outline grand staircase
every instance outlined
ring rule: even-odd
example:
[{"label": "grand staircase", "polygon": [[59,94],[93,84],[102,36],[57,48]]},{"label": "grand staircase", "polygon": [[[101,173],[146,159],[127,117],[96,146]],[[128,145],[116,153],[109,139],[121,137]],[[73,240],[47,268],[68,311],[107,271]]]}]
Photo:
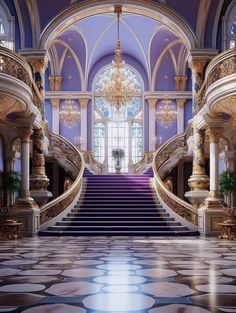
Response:
[{"label": "grand staircase", "polygon": [[84,176],[86,179],[86,190],[83,198],[65,218],[47,230],[39,233],[40,235],[53,236],[88,236],[92,235],[96,236],[101,235],[140,235],[163,236],[191,236],[198,235],[198,232],[190,230],[183,226],[168,214],[162,207],[159,201],[154,194],[150,184],[150,177],[153,176],[152,170],[142,175],[94,175],[85,170]]}]

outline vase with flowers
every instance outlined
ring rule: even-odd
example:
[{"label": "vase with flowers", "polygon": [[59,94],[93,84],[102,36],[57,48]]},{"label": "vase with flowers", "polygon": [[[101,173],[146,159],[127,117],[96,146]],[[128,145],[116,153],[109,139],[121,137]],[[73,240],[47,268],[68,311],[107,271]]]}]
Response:
[{"label": "vase with flowers", "polygon": [[119,148],[114,148],[112,151],[112,156],[115,161],[115,164],[116,174],[120,174],[121,170],[121,160],[124,158],[125,154],[123,149]]}]

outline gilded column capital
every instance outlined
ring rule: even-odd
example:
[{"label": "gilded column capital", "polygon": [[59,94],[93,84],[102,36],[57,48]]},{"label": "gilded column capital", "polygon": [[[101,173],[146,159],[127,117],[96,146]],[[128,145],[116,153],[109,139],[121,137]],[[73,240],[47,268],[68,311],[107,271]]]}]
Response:
[{"label": "gilded column capital", "polygon": [[38,73],[44,73],[47,67],[47,63],[48,63],[46,59],[44,58],[36,58],[34,59],[28,59],[28,61],[31,65],[33,67],[34,73],[40,72]]},{"label": "gilded column capital", "polygon": [[210,142],[218,142],[221,137],[223,133],[223,128],[217,127],[209,127],[207,131],[207,133],[209,137]]},{"label": "gilded column capital", "polygon": [[177,106],[181,108],[184,107],[185,103],[186,103],[186,99],[176,99]]},{"label": "gilded column capital", "polygon": [[50,99],[50,101],[53,107],[58,108],[60,103],[60,99],[58,98],[54,99]]},{"label": "gilded column capital", "polygon": [[203,73],[204,68],[208,60],[206,59],[193,59],[189,62],[189,66],[193,73],[194,72]]},{"label": "gilded column capital", "polygon": [[88,98],[79,98],[79,102],[82,109],[86,109],[88,104],[89,100]]},{"label": "gilded column capital", "polygon": [[61,90],[62,76],[55,76],[55,91],[60,91]]},{"label": "gilded column capital", "polygon": [[158,100],[159,99],[153,98],[147,98],[147,101],[150,108],[155,108],[156,104]]},{"label": "gilded column capital", "polygon": [[23,127],[21,128],[17,128],[18,134],[21,140],[21,142],[28,142],[30,141],[30,137],[32,133],[32,129],[29,127]]},{"label": "gilded column capital", "polygon": [[49,76],[48,80],[49,78],[50,91],[54,91],[55,89],[55,76]]},{"label": "gilded column capital", "polygon": [[186,75],[182,75],[184,76],[181,76],[181,89],[182,91],[186,91],[188,77]]},{"label": "gilded column capital", "polygon": [[175,87],[176,91],[180,91],[180,86],[181,76],[176,75],[174,78],[175,82]]}]

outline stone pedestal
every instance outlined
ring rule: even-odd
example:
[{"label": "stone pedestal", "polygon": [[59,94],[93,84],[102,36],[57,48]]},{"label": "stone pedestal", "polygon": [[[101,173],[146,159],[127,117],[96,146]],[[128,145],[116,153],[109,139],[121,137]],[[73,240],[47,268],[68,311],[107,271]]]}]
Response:
[{"label": "stone pedestal", "polygon": [[34,202],[25,202],[25,199],[17,199],[17,201],[15,205],[16,212],[17,222],[22,224],[20,228],[21,230],[21,234],[24,236],[32,236],[37,234],[39,230],[40,222],[40,210],[36,203]]},{"label": "stone pedestal", "polygon": [[218,207],[212,208],[208,208],[204,206],[202,207],[198,210],[198,225],[199,229],[198,229],[201,235],[210,236],[218,236],[221,232],[221,227],[218,223],[222,223],[224,218],[223,207],[222,205],[218,205]]}]

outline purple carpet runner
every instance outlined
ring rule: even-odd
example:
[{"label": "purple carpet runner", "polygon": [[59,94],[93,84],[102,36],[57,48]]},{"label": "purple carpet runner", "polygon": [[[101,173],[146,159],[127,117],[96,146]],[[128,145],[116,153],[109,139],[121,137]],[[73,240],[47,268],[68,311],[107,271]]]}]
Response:
[{"label": "purple carpet runner", "polygon": [[85,170],[84,176],[87,180],[87,185],[84,197],[64,219],[46,231],[39,233],[42,235],[69,235],[73,236],[106,235],[139,235],[162,236],[189,236],[198,235],[197,232],[189,230],[167,214],[153,194],[149,181],[153,174],[151,170],[142,175],[94,175]]}]

